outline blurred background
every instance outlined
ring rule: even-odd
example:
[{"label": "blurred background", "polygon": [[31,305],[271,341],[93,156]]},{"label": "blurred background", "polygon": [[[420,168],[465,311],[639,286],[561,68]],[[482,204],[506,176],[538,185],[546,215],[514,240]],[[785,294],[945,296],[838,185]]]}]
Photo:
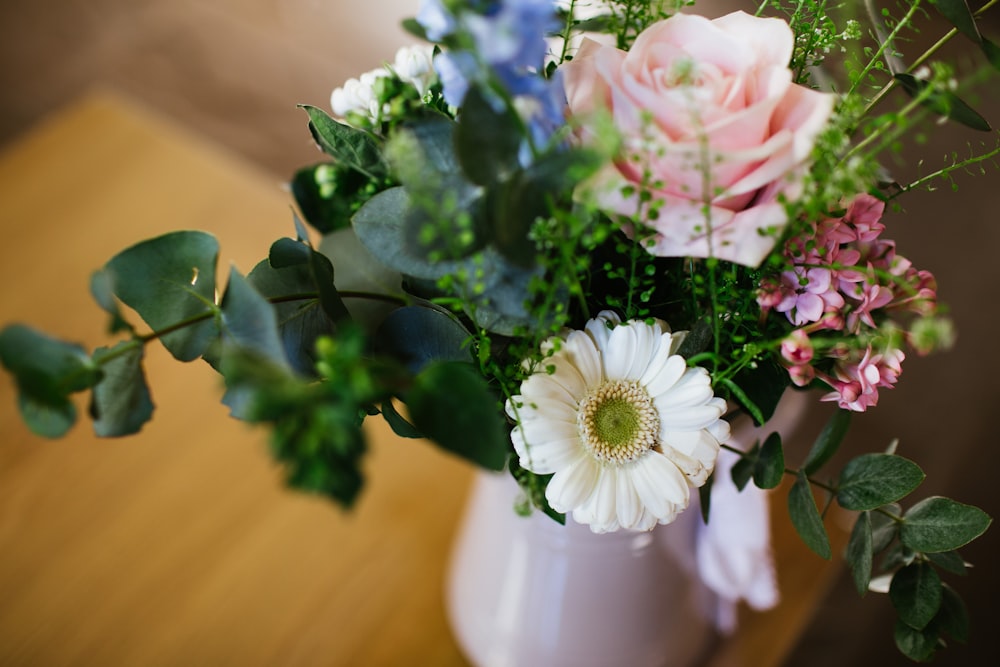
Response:
[{"label": "blurred background", "polygon": [[[327,107],[330,91],[346,79],[392,59],[397,47],[411,40],[398,26],[400,18],[415,14],[419,0],[375,0],[363,3],[311,0],[3,0],[0,5],[0,148],[52,112],[96,86],[122,92],[263,169],[280,183],[298,167],[319,160],[298,102]],[[899,388],[884,393],[879,406],[854,422],[849,436],[851,452],[878,450],[899,437],[900,453],[918,462],[930,474],[922,495],[943,494],[981,507],[1000,517],[1000,487],[995,480],[1000,463],[995,424],[1000,355],[993,346],[997,319],[993,305],[1000,227],[996,206],[1000,169],[993,163],[986,174],[958,174],[958,194],[914,193],[900,200],[904,210],[886,218],[902,254],[938,277],[941,299],[948,304],[960,336],[953,353],[907,360]],[[889,630],[892,612],[884,596],[860,604],[846,575],[839,578],[787,665],[908,664],[895,652]],[[995,528],[962,553],[977,566],[973,577],[949,580],[970,605],[974,623],[971,647],[954,646],[935,661],[942,665],[1000,665],[1000,653],[991,634],[1000,583],[991,568],[1000,549],[1000,529]],[[942,166],[947,153],[967,154],[966,144],[995,146],[998,136],[970,132],[949,124],[928,127],[925,144],[911,147],[888,167],[901,183]],[[996,127],[1000,127],[1000,85],[995,76],[968,99]],[[947,27],[929,15],[917,44],[932,43]],[[972,71],[982,60],[957,43],[948,52]],[[729,1],[698,5],[709,15],[754,4]],[[1000,8],[981,24],[985,33],[1000,41]],[[810,428],[817,429],[829,413],[827,405],[813,410]]]}]

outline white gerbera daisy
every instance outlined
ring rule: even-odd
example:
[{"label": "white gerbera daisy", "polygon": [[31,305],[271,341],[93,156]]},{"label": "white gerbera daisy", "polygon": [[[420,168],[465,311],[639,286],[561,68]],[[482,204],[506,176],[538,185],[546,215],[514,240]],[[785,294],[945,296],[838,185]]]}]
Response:
[{"label": "white gerbera daisy", "polygon": [[552,474],[545,497],[556,512],[571,513],[576,522],[589,525],[595,533],[624,529],[645,530],[673,521],[689,504],[691,487],[701,486],[712,472],[721,444],[729,438],[729,424],[720,418],[727,408],[723,399],[714,397],[708,372],[700,367],[688,368],[684,359],[675,353],[687,332],[670,333],[666,324],[658,320],[652,325],[639,321],[622,322],[613,312],[603,311],[581,331],[571,331],[560,341],[549,341],[555,350],[539,369],[521,384],[521,393],[507,402],[507,412],[517,423],[511,437],[522,467],[538,474]]}]

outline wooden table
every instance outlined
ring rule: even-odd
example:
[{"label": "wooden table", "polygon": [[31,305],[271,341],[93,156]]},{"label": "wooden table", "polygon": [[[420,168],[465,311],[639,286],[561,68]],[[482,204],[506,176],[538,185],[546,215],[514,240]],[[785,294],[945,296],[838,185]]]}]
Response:
[{"label": "wooden table", "polygon": [[[177,364],[159,347],[150,347],[147,367],[158,412],[137,438],[98,441],[83,422],[65,439],[49,443],[29,434],[17,418],[12,382],[0,380],[0,665],[465,665],[446,625],[441,593],[450,540],[473,471],[424,443],[398,440],[382,427],[369,430],[368,484],[355,511],[346,513],[322,500],[286,491],[266,452],[265,433],[229,419],[219,402],[220,379],[204,363]],[[289,198],[278,182],[145,109],[110,93],[96,93],[57,113],[0,153],[0,222],[3,238],[0,274],[0,325],[19,320],[91,347],[104,343],[104,315],[91,301],[86,288],[89,273],[127,244],[176,228],[197,228],[217,234],[221,243],[220,272],[231,262],[246,274],[278,236],[293,234]],[[720,643],[709,661],[714,667],[777,665],[800,633],[835,570],[810,554],[790,534],[780,506],[776,542],[785,601],[771,613],[746,615],[740,633]]]}]

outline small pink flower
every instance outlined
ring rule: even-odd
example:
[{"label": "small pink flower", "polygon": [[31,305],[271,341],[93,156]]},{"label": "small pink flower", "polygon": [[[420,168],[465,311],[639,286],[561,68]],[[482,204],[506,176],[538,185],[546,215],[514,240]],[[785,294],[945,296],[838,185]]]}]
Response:
[{"label": "small pink flower", "polygon": [[901,372],[901,364],[905,357],[902,351],[897,349],[890,349],[880,354],[873,355],[870,345],[860,360],[836,363],[834,371],[835,377],[825,376],[820,378],[835,390],[823,396],[822,401],[837,401],[839,406],[843,409],[862,412],[877,404],[879,396],[878,388],[892,388],[896,383]]},{"label": "small pink flower", "polygon": [[825,312],[843,307],[843,297],[832,288],[832,275],[830,270],[822,268],[805,269],[797,267],[782,274],[782,287],[785,298],[774,308],[779,312],[785,313],[789,320],[797,326],[820,320]]},{"label": "small pink flower", "polygon": [[791,364],[796,365],[808,363],[812,360],[814,353],[813,345],[806,332],[801,329],[795,329],[781,342],[781,354],[784,359]]}]

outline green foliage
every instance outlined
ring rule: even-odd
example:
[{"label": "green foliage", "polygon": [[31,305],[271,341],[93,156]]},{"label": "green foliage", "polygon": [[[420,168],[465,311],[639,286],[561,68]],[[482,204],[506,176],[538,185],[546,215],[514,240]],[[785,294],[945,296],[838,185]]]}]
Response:
[{"label": "green foliage", "polygon": [[914,463],[899,456],[884,454],[866,454],[853,459],[843,468],[838,485],[837,502],[847,510],[872,510],[903,498],[916,488],[923,480],[925,476],[921,469]]},{"label": "green foliage", "polygon": [[488,469],[502,470],[506,464],[510,450],[508,431],[498,409],[497,401],[481,377],[470,364],[443,361],[427,365],[414,379],[413,385],[404,396],[414,426],[445,449]]},{"label": "green foliage", "polygon": [[889,591],[889,597],[901,620],[915,630],[923,630],[935,616],[940,608],[942,596],[940,578],[932,566],[923,562],[915,562],[900,569],[892,579]]},{"label": "green foliage", "polygon": [[200,357],[218,334],[215,318],[215,273],[218,254],[218,244],[215,238],[203,232],[181,231],[167,234],[137,244],[123,251],[110,260],[103,269],[104,277],[95,280],[107,280],[115,296],[135,310],[154,331],[163,332],[159,339],[174,357],[181,361],[190,361]]},{"label": "green foliage", "polygon": [[873,540],[871,516],[869,512],[863,510],[858,516],[850,536],[845,557],[852,574],[852,577],[859,595],[864,596],[868,589],[871,578],[873,562]]},{"label": "green foliage", "polygon": [[412,372],[417,373],[432,361],[463,361],[471,364],[472,358],[468,343],[471,335],[456,318],[439,309],[423,306],[410,306],[394,310],[383,322],[374,338],[375,350],[395,359]]},{"label": "green foliage", "polygon": [[76,408],[69,398],[71,394],[91,387],[101,379],[101,372],[79,345],[63,342],[23,325],[15,324],[0,330],[0,362],[14,377],[18,390],[18,403],[22,417],[33,432],[46,437],[55,438],[64,435],[76,420]]},{"label": "green foliage", "polygon": [[134,341],[122,341],[112,348],[98,348],[93,355],[94,363],[100,366],[103,374],[101,381],[93,388],[90,406],[90,412],[95,433],[101,437],[119,437],[137,433],[152,416],[154,408],[142,365],[144,347]]},{"label": "green foliage", "polygon": [[387,171],[378,142],[368,133],[338,122],[321,109],[308,105],[301,105],[309,117],[309,128],[317,145],[339,165],[356,171],[374,180],[386,175]]},{"label": "green foliage", "polygon": [[851,419],[851,412],[844,410],[838,410],[832,415],[814,443],[803,465],[803,470],[808,474],[814,473],[833,457],[846,435]]},{"label": "green foliage", "polygon": [[807,546],[818,555],[829,560],[832,554],[829,539],[816,505],[809,481],[803,472],[799,472],[788,496],[788,506],[790,519],[800,537]]},{"label": "green foliage", "polygon": [[992,129],[986,119],[958,97],[949,91],[936,88],[929,82],[919,79],[909,73],[895,73],[894,78],[909,95],[934,112],[975,130],[988,132]]},{"label": "green foliage", "polygon": [[978,508],[960,503],[944,497],[931,497],[922,501],[905,513],[900,530],[900,538],[903,544],[916,551],[929,552],[943,552],[957,549],[983,534],[991,522],[991,518],[984,512]]},{"label": "green foliage", "polygon": [[761,447],[759,456],[754,466],[753,479],[756,486],[762,489],[772,489],[778,486],[782,479],[785,471],[784,457],[780,433],[774,432],[767,437]]}]

